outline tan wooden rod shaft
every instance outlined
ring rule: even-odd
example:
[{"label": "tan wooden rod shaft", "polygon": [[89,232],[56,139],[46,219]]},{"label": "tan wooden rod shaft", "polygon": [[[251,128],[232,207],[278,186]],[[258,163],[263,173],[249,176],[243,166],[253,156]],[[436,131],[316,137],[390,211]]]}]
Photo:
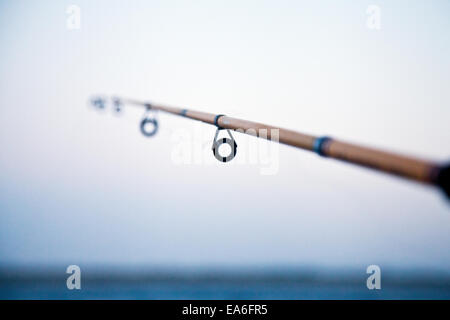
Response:
[{"label": "tan wooden rod shaft", "polygon": [[[279,138],[280,143],[315,152],[322,156],[336,159],[366,167],[426,184],[440,186],[448,194],[449,167],[441,165],[435,162],[425,160],[349,143],[326,137],[319,137],[251,121],[244,120],[223,115],[219,115],[198,111],[143,102],[130,99],[119,99],[123,103],[127,103],[146,107],[153,110],[158,110],[211,124],[216,125],[222,128],[229,129],[253,135],[267,139],[271,139],[272,128],[278,130]],[[264,129],[267,134],[259,135],[261,129]]]}]

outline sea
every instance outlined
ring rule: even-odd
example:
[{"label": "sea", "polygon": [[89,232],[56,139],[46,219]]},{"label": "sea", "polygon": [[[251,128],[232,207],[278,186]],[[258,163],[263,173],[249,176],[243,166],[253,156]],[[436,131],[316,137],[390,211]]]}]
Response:
[{"label": "sea", "polygon": [[54,268],[50,270],[43,268],[32,269],[14,268],[0,268],[0,299],[30,299],[34,300],[47,299],[99,299],[176,300],[180,299],[223,300],[227,299],[240,300],[276,300],[323,299],[327,300],[356,299],[370,300],[375,299],[450,299],[450,274],[446,272],[432,272],[428,270],[381,270],[380,288],[368,288],[367,279],[370,275],[364,270],[356,270],[300,268],[286,268],[256,269],[229,268],[224,270],[217,268],[211,270],[206,268],[183,270],[167,268],[154,269],[150,268],[113,268],[107,267],[81,268],[79,289],[69,289],[67,283],[69,275],[64,268]]}]

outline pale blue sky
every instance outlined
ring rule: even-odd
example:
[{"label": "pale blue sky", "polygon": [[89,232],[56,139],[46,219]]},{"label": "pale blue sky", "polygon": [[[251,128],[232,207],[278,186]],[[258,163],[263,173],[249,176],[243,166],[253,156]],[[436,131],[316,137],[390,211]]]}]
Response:
[{"label": "pale blue sky", "polygon": [[[0,1],[0,263],[70,263],[189,265],[312,265],[358,267],[370,264],[450,269],[450,205],[438,191],[281,145],[278,175],[261,176],[256,165],[175,165],[171,159],[174,130],[203,131],[208,145],[214,134],[214,127],[167,115],[160,114],[160,132],[154,139],[145,139],[138,131],[139,112],[128,108],[122,117],[89,109],[86,103],[92,94],[117,94],[249,119],[316,134],[322,134],[442,161],[449,159],[450,75],[450,1],[98,1]],[[72,3],[81,7],[81,30],[66,29],[66,7]],[[371,3],[381,7],[381,31],[368,30],[366,9]],[[252,137],[236,134],[241,149]],[[203,154],[213,158],[207,147]]]}]

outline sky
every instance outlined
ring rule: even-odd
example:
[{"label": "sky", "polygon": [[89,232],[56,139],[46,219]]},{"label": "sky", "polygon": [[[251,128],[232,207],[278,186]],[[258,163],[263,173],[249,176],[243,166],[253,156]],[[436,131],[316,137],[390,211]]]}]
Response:
[{"label": "sky", "polygon": [[[316,135],[324,135],[442,162],[449,161],[450,73],[450,3],[446,1],[140,1],[3,1],[0,5],[0,265],[111,264],[126,266],[149,265],[178,266],[290,266],[359,267],[373,264],[403,268],[426,268],[450,271],[450,204],[438,190],[328,159],[300,150],[263,141],[256,147],[271,155],[268,159],[250,162],[255,138],[235,133],[239,153],[231,163],[216,162],[210,149],[215,127],[165,114],[158,114],[159,130],[156,136],[148,139],[138,132],[143,110],[126,106],[121,114],[114,114],[110,104],[101,112],[87,105],[92,95],[119,95],[257,121]],[[367,27],[369,5],[380,8],[380,30]],[[80,29],[68,29],[69,5],[80,7]],[[184,162],[178,159],[180,148],[189,153]],[[262,174],[268,166],[271,174]]]}]

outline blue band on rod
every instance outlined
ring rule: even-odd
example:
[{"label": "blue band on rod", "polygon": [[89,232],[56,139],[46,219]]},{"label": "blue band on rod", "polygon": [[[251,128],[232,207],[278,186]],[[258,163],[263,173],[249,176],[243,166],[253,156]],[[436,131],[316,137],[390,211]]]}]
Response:
[{"label": "blue band on rod", "polygon": [[216,115],[214,119],[214,125],[218,127],[220,129],[224,129],[218,125],[218,119],[223,116],[226,116],[222,114],[218,114],[220,115]]},{"label": "blue band on rod", "polygon": [[328,142],[332,140],[330,137],[323,136],[318,138],[314,141],[313,148],[314,151],[321,156],[326,156],[324,152],[324,150],[323,146],[324,146],[326,142]]},{"label": "blue band on rod", "polygon": [[186,116],[187,110],[188,109],[183,109],[180,114],[182,116]]}]

